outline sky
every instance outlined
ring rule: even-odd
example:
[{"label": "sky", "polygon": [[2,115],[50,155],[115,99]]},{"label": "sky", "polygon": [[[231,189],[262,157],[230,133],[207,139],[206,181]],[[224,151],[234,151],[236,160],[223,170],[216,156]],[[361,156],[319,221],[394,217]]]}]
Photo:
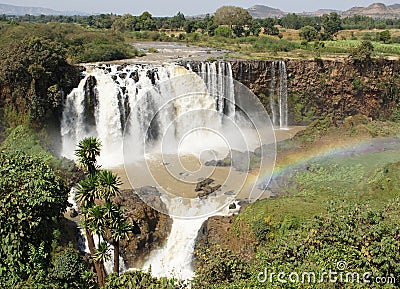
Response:
[{"label": "sky", "polygon": [[337,0],[333,1],[321,0],[308,0],[304,1],[298,0],[282,0],[278,1],[274,0],[188,0],[165,0],[163,1],[149,0],[69,0],[65,1],[53,0],[0,0],[0,3],[20,6],[41,7],[62,11],[78,11],[90,13],[111,13],[122,14],[129,13],[137,16],[146,10],[155,16],[173,16],[179,11],[186,15],[196,15],[214,12],[218,8],[225,5],[232,5],[247,8],[257,4],[264,5],[290,12],[295,12],[312,11],[323,8],[342,10],[346,10],[355,6],[367,6],[375,2],[380,2],[388,5],[400,3],[400,0]]}]

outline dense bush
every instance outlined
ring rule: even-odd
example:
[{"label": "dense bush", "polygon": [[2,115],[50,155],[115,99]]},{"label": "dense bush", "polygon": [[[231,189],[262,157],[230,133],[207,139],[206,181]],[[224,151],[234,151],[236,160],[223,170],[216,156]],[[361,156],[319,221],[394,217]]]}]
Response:
[{"label": "dense bush", "polygon": [[11,122],[22,123],[24,119],[28,116],[28,121],[32,121],[37,124],[42,124],[47,120],[54,118],[62,104],[62,95],[61,91],[69,91],[78,84],[79,76],[78,70],[67,63],[65,49],[58,43],[46,40],[42,38],[30,38],[19,41],[14,41],[2,47],[0,51],[0,110],[5,116],[6,125],[16,125]]},{"label": "dense bush", "polygon": [[227,284],[245,279],[249,277],[249,271],[246,263],[242,260],[241,256],[237,255],[230,250],[226,250],[218,246],[212,250],[209,248],[198,248],[195,253],[195,265],[197,269],[195,271],[196,275],[193,282],[194,288],[208,288],[213,284]]},{"label": "dense bush", "polygon": [[182,288],[177,280],[164,278],[157,278],[153,277],[150,273],[137,270],[139,271],[133,270],[135,271],[128,271],[120,276],[116,274],[111,274],[107,276],[107,284],[102,289],[145,289],[149,288],[160,289],[173,289]]},{"label": "dense bush", "polygon": [[40,158],[21,153],[9,154],[2,152],[0,156],[0,221],[1,225],[0,232],[1,245],[0,250],[0,278],[4,280],[15,279],[26,279],[31,275],[40,278],[44,278],[48,265],[47,265],[53,237],[53,231],[56,227],[57,219],[67,206],[67,200],[68,190],[63,181],[55,175],[52,169]]},{"label": "dense bush", "polygon": [[254,43],[253,41],[252,47],[256,52],[275,51],[273,52],[284,51],[290,51],[296,48],[296,44],[292,42],[290,42],[286,40],[280,40],[270,37],[258,37]]}]

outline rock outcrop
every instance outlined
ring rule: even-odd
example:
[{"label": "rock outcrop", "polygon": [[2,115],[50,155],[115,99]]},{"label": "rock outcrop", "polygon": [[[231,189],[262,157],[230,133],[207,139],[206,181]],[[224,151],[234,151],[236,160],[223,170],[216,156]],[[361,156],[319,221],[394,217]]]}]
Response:
[{"label": "rock outcrop", "polygon": [[[314,119],[332,114],[336,120],[342,120],[348,116],[362,114],[375,119],[390,119],[400,102],[400,61],[378,59],[362,62],[349,59],[345,61],[321,60],[285,60],[288,76],[289,124],[307,124]],[[234,78],[250,88],[260,99],[268,111],[269,109],[269,84],[271,77],[271,61],[233,61],[232,68]]]},{"label": "rock outcrop", "polygon": [[133,232],[129,234],[129,238],[121,243],[120,253],[126,263],[126,267],[139,267],[142,265],[145,258],[151,251],[158,248],[163,245],[171,230],[172,220],[170,217],[155,210],[142,201],[140,197],[132,190],[123,190],[120,196],[114,200],[125,210],[127,219],[133,224]]}]

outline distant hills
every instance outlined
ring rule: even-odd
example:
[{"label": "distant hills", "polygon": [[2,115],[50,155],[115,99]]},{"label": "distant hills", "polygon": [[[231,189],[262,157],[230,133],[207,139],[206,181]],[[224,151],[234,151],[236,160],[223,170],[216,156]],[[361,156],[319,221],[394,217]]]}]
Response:
[{"label": "distant hills", "polygon": [[[400,19],[400,4],[386,5],[382,3],[374,3],[366,7],[354,7],[348,10],[344,11],[329,9],[321,9],[309,12],[300,12],[295,14],[306,16],[319,16],[333,12],[337,13],[343,17],[347,17],[355,15],[363,15],[378,19],[383,19],[387,18]],[[91,15],[87,13],[78,11],[59,11],[51,9],[39,7],[31,7],[17,6],[5,4],[0,4],[0,15],[4,14],[9,15],[53,15]],[[254,18],[281,18],[289,13],[276,8],[263,5],[255,5],[247,9]],[[203,16],[198,15],[197,17]]]},{"label": "distant hills", "polygon": [[73,15],[90,15],[87,13],[76,11],[59,11],[51,9],[39,7],[31,7],[17,6],[5,4],[0,4],[0,15],[6,14],[7,15],[17,15],[17,16],[30,14],[28,15],[64,15],[68,16]]},{"label": "distant hills", "polygon": [[[301,12],[296,14],[300,15],[309,16],[320,16],[324,14],[328,14],[332,12],[336,12],[343,17],[347,17],[355,15],[360,15],[367,16],[378,19],[384,19],[389,18],[400,19],[400,4],[395,4],[387,6],[382,3],[374,3],[366,7],[354,7],[348,10],[344,11],[329,9],[320,9],[316,11],[310,12]],[[282,17],[288,14],[289,12],[282,11],[282,10],[262,5],[255,5],[247,9],[250,14],[255,18]]]}]

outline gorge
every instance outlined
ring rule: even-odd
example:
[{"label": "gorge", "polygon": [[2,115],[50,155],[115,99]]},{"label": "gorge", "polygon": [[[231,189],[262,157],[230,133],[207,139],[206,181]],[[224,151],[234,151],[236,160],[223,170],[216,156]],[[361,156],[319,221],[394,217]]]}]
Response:
[{"label": "gorge", "polygon": [[[238,79],[254,91],[269,112],[275,129],[285,129],[291,124],[307,124],[317,115],[330,116],[339,123],[345,116],[363,113],[373,118],[388,117],[398,101],[396,87],[399,63],[391,61],[382,61],[369,65],[368,70],[356,63],[347,63],[287,60],[289,61],[264,61],[202,62],[185,61],[179,64],[153,65],[106,65],[86,67],[86,71],[79,85],[66,98],[61,125],[61,131],[64,156],[71,157],[77,141],[87,135],[97,135],[103,143],[105,159],[102,159],[102,164],[111,167],[122,163],[122,148],[124,128],[130,129],[135,128],[145,140],[156,141],[162,129],[170,120],[164,116],[155,118],[157,106],[157,99],[151,99],[141,103],[142,109],[132,111],[146,91],[161,82],[179,75],[186,74],[185,70],[193,71],[201,77],[213,98],[203,95],[201,101],[195,101],[187,107],[196,106],[201,109],[212,109],[227,116],[235,118],[237,105],[242,105],[240,98],[235,92],[234,79]],[[205,219],[200,219],[197,226],[179,219],[173,220],[171,235],[164,247],[153,252],[145,263],[144,267],[152,266],[153,272],[159,276],[175,274],[184,279],[190,278],[194,275],[190,265],[198,230]],[[185,106],[178,102],[174,104],[175,113],[179,113],[178,106],[184,114]],[[179,132],[180,126],[175,126],[173,135],[182,135],[185,131]],[[178,253],[172,248],[186,248]],[[342,83],[343,78],[352,79]],[[199,122],[206,121],[200,118]]]}]

